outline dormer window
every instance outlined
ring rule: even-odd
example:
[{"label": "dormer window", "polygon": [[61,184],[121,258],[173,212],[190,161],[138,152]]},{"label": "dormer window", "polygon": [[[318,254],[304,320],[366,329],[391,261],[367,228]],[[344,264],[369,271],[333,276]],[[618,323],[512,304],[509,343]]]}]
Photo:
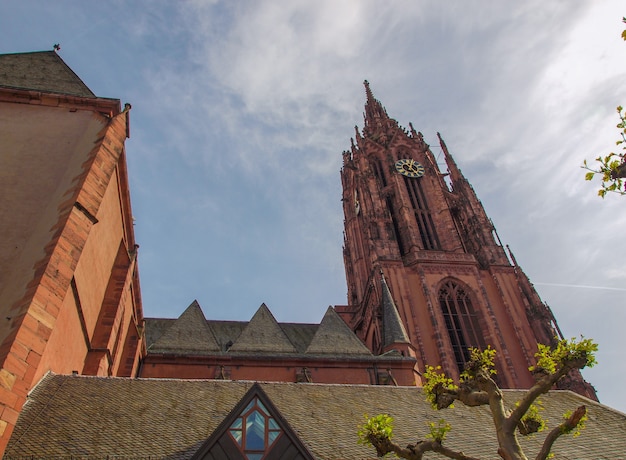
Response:
[{"label": "dormer window", "polygon": [[265,454],[278,438],[282,431],[277,423],[263,404],[256,396],[246,407],[238,418],[237,417],[230,427],[229,433],[235,441],[246,459],[251,460],[260,460],[265,458]]}]

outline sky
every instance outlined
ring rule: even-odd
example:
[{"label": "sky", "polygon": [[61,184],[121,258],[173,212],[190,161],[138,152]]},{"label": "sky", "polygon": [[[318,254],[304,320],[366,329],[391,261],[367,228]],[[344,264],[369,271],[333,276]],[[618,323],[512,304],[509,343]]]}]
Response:
[{"label": "sky", "polygon": [[363,128],[364,78],[392,117],[407,128],[410,121],[438,154],[436,132],[440,132],[462,171],[474,187],[504,244],[508,244],[544,301],[550,305],[565,336],[588,336],[599,342],[598,365],[582,373],[596,387],[601,402],[624,412],[626,296],[626,269],[622,247],[626,217],[626,196],[596,197],[598,183],[585,182],[581,162],[615,150],[618,138],[616,105],[626,104],[626,42],[620,39],[626,7],[618,0],[500,2],[493,0],[471,2],[339,0],[231,1],[7,1],[0,1],[0,53],[51,50],[55,43],[62,45],[59,54],[95,94],[131,103],[131,136],[126,144],[145,316],[176,318],[196,298],[208,319],[248,320],[264,301],[280,322],[320,322],[328,305],[345,305],[347,292],[342,258],[341,153],[348,148],[356,126]]}]

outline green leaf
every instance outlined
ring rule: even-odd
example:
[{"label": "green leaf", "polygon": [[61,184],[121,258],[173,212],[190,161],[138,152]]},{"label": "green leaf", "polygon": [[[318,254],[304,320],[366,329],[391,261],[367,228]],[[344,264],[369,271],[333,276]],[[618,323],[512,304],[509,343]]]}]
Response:
[{"label": "green leaf", "polygon": [[592,172],[587,172],[585,176],[585,180],[590,181],[593,179],[594,175],[594,173]]}]

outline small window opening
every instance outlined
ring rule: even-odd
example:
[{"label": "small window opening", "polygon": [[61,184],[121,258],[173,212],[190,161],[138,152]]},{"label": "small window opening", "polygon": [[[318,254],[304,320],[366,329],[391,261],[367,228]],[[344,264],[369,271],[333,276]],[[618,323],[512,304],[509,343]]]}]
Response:
[{"label": "small window opening", "polygon": [[279,437],[282,431],[278,424],[260,400],[255,397],[242,412],[242,413],[233,423],[230,427],[229,433],[247,460],[261,460],[265,458],[265,454]]}]

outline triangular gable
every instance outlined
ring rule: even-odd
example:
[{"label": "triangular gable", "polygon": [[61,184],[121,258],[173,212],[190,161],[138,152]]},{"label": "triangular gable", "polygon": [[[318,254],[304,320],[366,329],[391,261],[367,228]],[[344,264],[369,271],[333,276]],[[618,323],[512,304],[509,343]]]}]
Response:
[{"label": "triangular gable", "polygon": [[255,383],[218,427],[191,458],[193,460],[207,460],[240,458],[250,460],[259,460],[264,457],[279,460],[306,460],[315,458],[301,441],[289,424],[259,385]]},{"label": "triangular gable", "polygon": [[332,307],[329,307],[305,353],[314,354],[349,354],[372,355],[369,350],[356,336],[343,320],[339,316]]},{"label": "triangular gable", "polygon": [[262,352],[285,353],[296,353],[297,351],[287,336],[281,328],[265,304],[262,304],[230,349],[229,352]]},{"label": "triangular gable", "polygon": [[149,348],[149,353],[203,354],[211,354],[222,351],[221,350],[208,325],[205,317],[197,301],[194,301],[156,342]]}]

